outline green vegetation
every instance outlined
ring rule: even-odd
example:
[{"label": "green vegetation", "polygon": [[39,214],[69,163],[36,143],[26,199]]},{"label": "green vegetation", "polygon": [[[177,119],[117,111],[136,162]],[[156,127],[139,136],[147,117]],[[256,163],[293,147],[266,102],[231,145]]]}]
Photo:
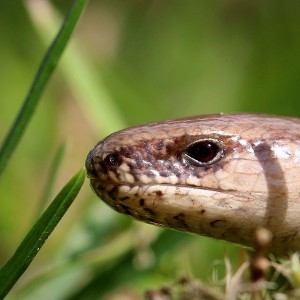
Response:
[{"label": "green vegetation", "polygon": [[[0,265],[7,263],[32,226],[40,212],[84,163],[87,154],[94,144],[111,132],[127,126],[153,121],[199,114],[222,112],[255,112],[294,116],[300,116],[299,53],[300,4],[294,1],[269,1],[265,2],[237,1],[138,1],[102,0],[89,3],[73,37],[41,98],[39,93],[36,99],[41,101],[19,145],[11,144],[4,159],[13,153],[0,179]],[[233,270],[237,270],[242,256],[240,247],[189,234],[160,229],[133,221],[127,217],[116,213],[99,201],[86,184],[69,210],[27,270],[8,295],[8,299],[120,299],[120,295],[138,300],[146,289],[158,290],[165,284],[172,284],[184,276],[196,278],[222,287],[225,272],[224,251],[232,263]],[[68,8],[62,1],[29,1],[3,1],[0,12],[1,63],[0,76],[0,140],[4,141],[42,59],[53,39]],[[55,64],[50,64],[48,77]],[[78,175],[82,180],[83,171]]]}]

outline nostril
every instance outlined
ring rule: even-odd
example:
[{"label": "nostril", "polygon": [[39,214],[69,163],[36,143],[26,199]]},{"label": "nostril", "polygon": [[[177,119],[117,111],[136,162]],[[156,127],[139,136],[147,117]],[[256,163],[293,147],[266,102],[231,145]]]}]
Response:
[{"label": "nostril", "polygon": [[105,157],[104,162],[104,163],[107,168],[118,167],[121,163],[120,155],[117,153],[113,153],[109,154]]}]

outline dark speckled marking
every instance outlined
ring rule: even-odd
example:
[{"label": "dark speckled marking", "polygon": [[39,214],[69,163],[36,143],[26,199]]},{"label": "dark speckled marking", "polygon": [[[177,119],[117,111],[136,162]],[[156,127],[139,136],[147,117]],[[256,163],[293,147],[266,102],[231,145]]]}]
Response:
[{"label": "dark speckled marking", "polygon": [[125,197],[121,197],[120,200],[120,201],[124,201],[129,199],[131,197],[126,196]]},{"label": "dark speckled marking", "polygon": [[217,220],[210,222],[211,227],[218,228],[218,225],[223,222],[227,222],[224,220]]},{"label": "dark speckled marking", "polygon": [[202,215],[204,215],[206,211],[204,210],[206,209],[203,209],[198,212]]},{"label": "dark speckled marking", "polygon": [[156,223],[155,219],[153,218],[147,218],[145,219],[152,223]]},{"label": "dark speckled marking", "polygon": [[139,204],[142,208],[143,207],[145,203],[145,199],[140,199]]},{"label": "dark speckled marking", "polygon": [[154,217],[155,215],[155,213],[153,212],[154,211],[149,208],[144,208],[144,211],[148,213]]},{"label": "dark speckled marking", "polygon": [[184,213],[180,212],[182,213],[180,213],[177,215],[173,217],[173,218],[177,220],[181,219],[185,217]]},{"label": "dark speckled marking", "polygon": [[128,215],[131,215],[131,211],[130,211],[129,207],[123,204],[120,204],[118,205],[124,209],[124,213]]},{"label": "dark speckled marking", "polygon": [[158,197],[162,197],[163,194],[162,191],[155,191],[156,196]]},{"label": "dark speckled marking", "polygon": [[172,218],[178,222],[178,226],[182,228],[188,228],[188,226],[185,221],[185,214],[181,212],[182,213],[180,213]]},{"label": "dark speckled marking", "polygon": [[163,177],[168,177],[169,175],[169,173],[167,172],[160,172],[160,176]]},{"label": "dark speckled marking", "polygon": [[157,150],[162,150],[164,147],[164,143],[161,139],[157,144]]},{"label": "dark speckled marking", "polygon": [[118,189],[117,185],[116,187],[115,185],[108,193],[109,197],[113,200],[115,200],[116,199],[114,193],[115,195],[115,193]]},{"label": "dark speckled marking", "polygon": [[150,172],[145,172],[145,175],[150,178],[155,178],[155,174],[153,172],[149,171]]}]

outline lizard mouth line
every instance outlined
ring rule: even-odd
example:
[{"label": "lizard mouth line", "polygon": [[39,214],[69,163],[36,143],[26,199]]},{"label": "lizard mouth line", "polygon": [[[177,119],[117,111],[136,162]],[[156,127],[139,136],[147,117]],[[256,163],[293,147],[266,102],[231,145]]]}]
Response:
[{"label": "lizard mouth line", "polygon": [[[182,191],[185,190],[202,191],[212,192],[217,193],[221,193],[230,195],[235,196],[240,196],[261,195],[265,195],[264,193],[255,191],[247,192],[238,191],[234,190],[227,190],[218,188],[200,187],[196,186],[179,184],[159,183],[138,183],[120,182],[116,182],[107,180],[95,179],[91,179],[91,183],[92,181],[93,185],[99,183],[101,184],[98,188],[101,188],[101,185],[103,185],[103,188],[108,185],[111,185],[117,188],[126,187],[132,189],[136,187],[138,187],[142,189],[145,189],[153,187],[162,188],[175,188]],[[137,192],[137,190],[134,191]],[[187,192],[188,195],[188,191]]]}]

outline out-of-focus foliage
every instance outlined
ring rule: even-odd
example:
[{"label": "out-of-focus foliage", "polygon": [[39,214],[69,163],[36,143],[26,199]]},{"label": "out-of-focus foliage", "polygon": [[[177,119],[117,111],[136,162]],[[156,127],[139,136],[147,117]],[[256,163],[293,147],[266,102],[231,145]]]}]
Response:
[{"label": "out-of-focus foliage", "polygon": [[[296,1],[249,1],[245,0],[215,1],[181,1],[101,0],[90,2],[75,34],[74,38],[48,88],[34,118],[0,182],[0,263],[4,263],[14,250],[34,220],[42,197],[53,156],[62,141],[66,141],[67,149],[57,181],[55,194],[66,180],[82,165],[88,152],[109,130],[146,122],[198,114],[222,112],[255,112],[300,116],[300,82],[300,4]],[[86,185],[85,189],[46,245],[11,295],[11,299],[103,299],[139,299],[142,291],[159,287],[164,283],[173,282],[178,276],[190,274],[204,281],[211,281],[214,266],[221,279],[224,269],[221,263],[225,250],[236,266],[239,262],[240,248],[206,238],[168,230],[161,230],[129,220],[127,216],[120,216],[101,203]],[[45,11],[41,8],[33,12],[31,7],[45,1],[16,1],[2,2],[0,13],[0,61],[0,139],[4,137],[22,101],[39,63],[53,36],[44,33],[32,15],[38,16],[43,20]],[[114,112],[105,121],[87,109],[90,98],[97,99],[99,93],[98,109],[102,107]],[[49,2],[63,14],[67,3]],[[58,29],[59,19],[49,31]],[[91,77],[90,83],[85,83],[87,76]],[[84,82],[83,88],[77,83]]]}]

